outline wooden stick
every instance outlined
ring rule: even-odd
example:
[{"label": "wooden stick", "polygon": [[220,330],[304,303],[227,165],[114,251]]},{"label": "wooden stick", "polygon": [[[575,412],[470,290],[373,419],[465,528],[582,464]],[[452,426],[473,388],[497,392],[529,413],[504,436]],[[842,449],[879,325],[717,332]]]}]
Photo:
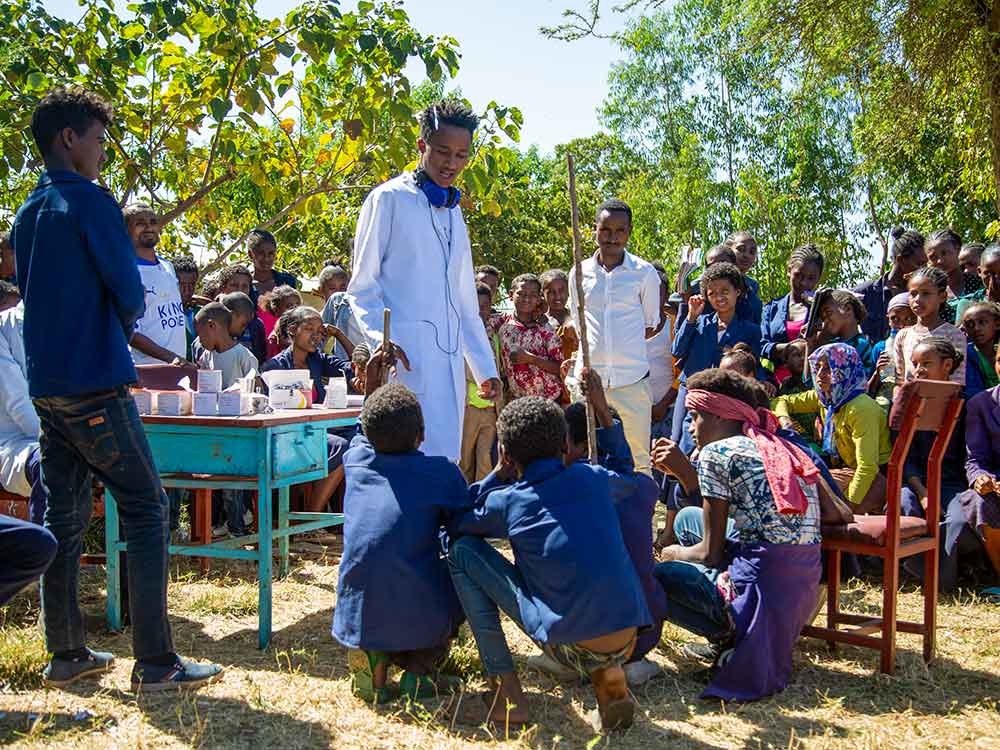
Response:
[{"label": "wooden stick", "polygon": [[[567,160],[573,236],[574,273],[577,302],[577,330],[580,346],[583,368],[590,368],[590,355],[584,301],[584,292],[582,276],[582,244],[579,223],[579,215],[574,158],[571,153],[567,153]],[[588,437],[588,456],[591,464],[597,464],[596,419],[592,403],[588,397],[585,402]]]},{"label": "wooden stick", "polygon": [[383,362],[381,370],[380,385],[383,385],[387,383],[390,370],[394,359],[392,355],[390,326],[391,322],[391,312],[389,308],[384,308],[383,319]]}]

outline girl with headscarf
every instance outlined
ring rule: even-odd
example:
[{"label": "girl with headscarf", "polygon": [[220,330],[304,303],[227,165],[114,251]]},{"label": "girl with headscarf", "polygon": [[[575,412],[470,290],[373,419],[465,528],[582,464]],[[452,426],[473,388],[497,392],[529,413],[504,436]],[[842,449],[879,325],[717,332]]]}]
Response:
[{"label": "girl with headscarf", "polygon": [[[785,688],[791,676],[793,647],[816,604],[820,572],[820,504],[817,487],[820,472],[805,452],[777,435],[776,416],[767,409],[767,396],[755,381],[731,371],[710,368],[689,378],[685,405],[693,417],[690,428],[699,452],[698,466],[678,478],[702,498],[702,537],[691,546],[673,545],[664,549],[654,573],[667,595],[666,619],[708,639],[714,662],[712,680],[701,696],[743,701],[760,699]],[[676,445],[666,440],[654,444],[653,463],[663,470],[671,472]],[[735,538],[727,543],[727,530]]]},{"label": "girl with headscarf", "polygon": [[834,343],[819,347],[809,357],[814,386],[813,390],[797,394],[777,397],[772,404],[782,428],[796,430],[798,425],[792,418],[793,414],[820,412],[818,441],[828,462],[834,467],[831,472],[857,514],[880,513],[885,505],[886,482],[879,469],[886,464],[891,453],[887,416],[878,403],[867,394],[868,377],[857,350],[847,343]]}]

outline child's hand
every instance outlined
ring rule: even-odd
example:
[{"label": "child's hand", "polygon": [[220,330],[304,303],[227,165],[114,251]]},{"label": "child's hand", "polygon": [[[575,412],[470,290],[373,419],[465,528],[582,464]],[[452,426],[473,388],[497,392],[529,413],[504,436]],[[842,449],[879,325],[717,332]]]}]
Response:
[{"label": "child's hand", "polygon": [[603,428],[611,427],[615,421],[608,405],[604,389],[599,375],[593,370],[589,368],[584,368],[581,373],[580,388],[584,397],[592,405],[597,425]]},{"label": "child's hand", "polygon": [[880,373],[886,368],[890,366],[892,361],[889,353],[884,351],[879,355],[879,356],[876,362],[876,371]]},{"label": "child's hand", "polygon": [[573,358],[562,361],[560,368],[560,375],[563,380],[565,380],[570,372],[575,366],[575,359]]},{"label": "child's hand", "polygon": [[268,342],[276,346],[279,344],[277,325],[271,332],[268,336]]},{"label": "child's hand", "polygon": [[323,324],[323,333],[328,337],[333,337],[339,339],[344,336],[343,332],[338,328],[331,324]]},{"label": "child's hand", "polygon": [[703,311],[705,307],[705,300],[703,296],[699,294],[696,294],[691,296],[688,302],[688,309],[687,318],[688,322],[696,322],[697,318]]},{"label": "child's hand", "polygon": [[532,364],[533,359],[533,355],[519,348],[515,348],[510,351],[509,356],[509,361],[514,365],[523,365]]},{"label": "child's hand", "polygon": [[996,484],[992,476],[985,474],[976,479],[972,487],[979,495],[984,497],[996,492],[997,492]]},{"label": "child's hand", "polygon": [[651,459],[653,466],[664,473],[677,477],[684,473],[691,468],[691,462],[675,442],[666,438],[660,438],[654,442],[651,454]]},{"label": "child's hand", "polygon": [[479,387],[477,395],[484,400],[495,401],[500,397],[502,390],[502,386],[501,381],[497,378],[490,378],[482,383]]},{"label": "child's hand", "polygon": [[659,559],[660,562],[669,562],[678,560],[679,558],[680,550],[683,548],[679,545],[674,544],[663,548],[660,552]]},{"label": "child's hand", "polygon": [[579,346],[579,339],[575,327],[570,325],[566,325],[561,328],[560,333],[560,339],[565,351],[567,347],[570,349],[575,351]]}]

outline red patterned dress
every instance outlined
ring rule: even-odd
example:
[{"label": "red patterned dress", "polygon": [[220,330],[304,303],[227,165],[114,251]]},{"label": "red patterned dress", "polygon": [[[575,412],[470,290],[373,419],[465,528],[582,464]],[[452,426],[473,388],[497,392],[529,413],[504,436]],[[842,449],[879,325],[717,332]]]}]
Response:
[{"label": "red patterned dress", "polygon": [[549,373],[532,364],[512,364],[510,360],[511,352],[519,349],[559,364],[562,360],[561,343],[560,339],[547,322],[533,322],[525,325],[512,316],[499,327],[499,333],[502,363],[508,376],[511,399],[526,396],[538,396],[555,401],[562,395],[562,382],[558,375]]}]

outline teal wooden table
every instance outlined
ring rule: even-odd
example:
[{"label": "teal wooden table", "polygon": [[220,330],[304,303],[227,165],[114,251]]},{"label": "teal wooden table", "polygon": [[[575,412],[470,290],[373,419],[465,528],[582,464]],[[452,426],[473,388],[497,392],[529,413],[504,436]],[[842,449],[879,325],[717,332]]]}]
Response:
[{"label": "teal wooden table", "polygon": [[[201,489],[240,489],[257,491],[257,533],[201,545],[169,545],[169,554],[215,558],[257,561],[259,582],[258,641],[262,650],[270,643],[272,624],[272,564],[274,540],[278,543],[280,577],[288,573],[290,535],[343,524],[342,513],[292,513],[289,507],[289,488],[293,485],[321,479],[328,474],[327,428],[355,425],[359,409],[334,410],[317,407],[308,410],[283,410],[238,418],[142,416],[154,460],[165,487]],[[119,630],[122,624],[120,551],[126,550],[126,542],[119,538],[119,518],[113,496],[106,492],[107,619],[110,629]],[[278,528],[273,527],[272,490],[278,490]],[[243,549],[254,544],[257,549]]]}]

